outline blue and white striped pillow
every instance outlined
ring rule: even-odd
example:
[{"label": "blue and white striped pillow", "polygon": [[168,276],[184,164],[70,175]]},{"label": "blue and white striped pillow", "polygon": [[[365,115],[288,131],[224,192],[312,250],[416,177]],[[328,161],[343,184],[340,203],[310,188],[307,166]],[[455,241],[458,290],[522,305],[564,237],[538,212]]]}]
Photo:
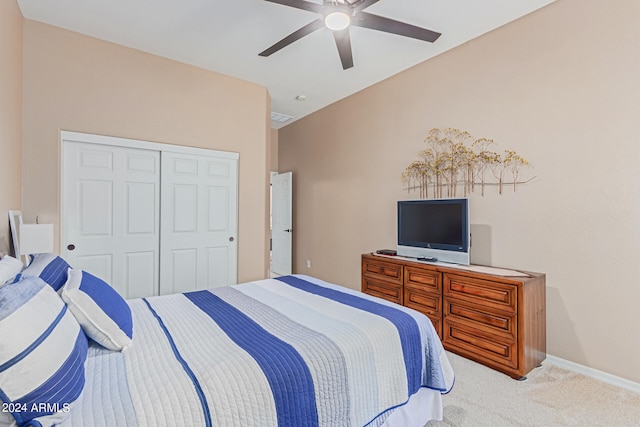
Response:
[{"label": "blue and white striped pillow", "polygon": [[0,287],[0,372],[0,399],[16,410],[11,412],[19,425],[26,423],[35,418],[46,417],[48,423],[56,423],[65,419],[84,388],[85,378],[84,371],[88,344],[87,339],[75,318],[55,291],[38,277],[24,277],[19,282]]},{"label": "blue and white striped pillow", "polygon": [[126,349],[131,343],[133,328],[131,310],[127,303],[111,286],[101,279],[87,272],[77,269],[68,269],[68,281],[62,289],[61,295],[80,324],[86,335],[107,349],[120,351]]},{"label": "blue and white striped pillow", "polygon": [[30,263],[22,272],[22,276],[35,276],[39,277],[51,286],[57,292],[65,283],[67,279],[67,272],[70,267],[68,263],[62,258],[51,253],[42,253],[30,255]]}]

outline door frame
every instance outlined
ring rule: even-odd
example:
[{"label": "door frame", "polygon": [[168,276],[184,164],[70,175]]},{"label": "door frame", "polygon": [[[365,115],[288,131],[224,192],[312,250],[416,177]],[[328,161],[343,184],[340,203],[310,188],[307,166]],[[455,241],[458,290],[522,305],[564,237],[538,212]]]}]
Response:
[{"label": "door frame", "polygon": [[[133,148],[189,154],[212,156],[212,152],[217,157],[239,160],[239,153],[235,152],[176,145],[171,144],[124,138],[91,134],[62,130],[60,133],[60,138],[61,146],[63,141],[72,141],[86,143],[91,143],[112,146],[118,146],[128,148]],[[64,163],[60,165],[64,168]]]},{"label": "door frame", "polygon": [[[128,148],[134,148],[161,152],[167,152],[208,156],[212,156],[239,161],[239,152],[224,151],[194,147],[173,145],[173,144],[155,142],[125,138],[61,130],[60,133],[60,165],[59,184],[60,192],[59,196],[60,210],[60,249],[61,254],[64,246],[63,241],[66,231],[66,227],[64,219],[66,214],[64,201],[65,199],[64,177],[65,161],[65,141],[72,142],[85,143]],[[237,221],[239,218],[239,197],[236,197],[236,211]],[[237,184],[239,179],[239,167],[237,167],[235,179]],[[238,254],[236,248],[236,260]]]}]

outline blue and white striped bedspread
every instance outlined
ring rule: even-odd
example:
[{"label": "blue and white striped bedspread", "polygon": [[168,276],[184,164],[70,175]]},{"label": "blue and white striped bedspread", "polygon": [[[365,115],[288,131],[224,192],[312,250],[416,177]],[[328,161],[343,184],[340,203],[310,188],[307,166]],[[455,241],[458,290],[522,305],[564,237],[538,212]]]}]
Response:
[{"label": "blue and white striped bedspread", "polygon": [[439,340],[428,318],[411,310],[306,276],[288,276],[221,288],[129,301],[134,317],[134,343],[122,354],[91,347],[87,368],[87,384],[80,406],[63,425],[192,426],[375,426],[381,424],[392,409],[405,403],[412,394],[425,387],[447,392],[453,384],[453,373]]}]

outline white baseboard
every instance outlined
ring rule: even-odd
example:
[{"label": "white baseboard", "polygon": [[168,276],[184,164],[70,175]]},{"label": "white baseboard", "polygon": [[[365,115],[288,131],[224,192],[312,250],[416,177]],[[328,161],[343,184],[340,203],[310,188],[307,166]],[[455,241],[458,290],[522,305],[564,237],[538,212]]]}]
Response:
[{"label": "white baseboard", "polygon": [[586,376],[603,382],[609,384],[635,392],[640,394],[640,383],[639,383],[620,377],[592,368],[573,362],[551,355],[547,354],[546,361],[547,362],[554,365]]}]

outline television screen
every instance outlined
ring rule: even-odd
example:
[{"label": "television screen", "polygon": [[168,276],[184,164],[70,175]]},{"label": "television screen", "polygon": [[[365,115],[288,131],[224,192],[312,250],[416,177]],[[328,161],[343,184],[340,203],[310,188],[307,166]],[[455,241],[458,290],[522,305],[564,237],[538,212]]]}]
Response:
[{"label": "television screen", "polygon": [[[436,254],[438,259],[444,259],[449,258],[447,252],[451,251],[468,253],[469,247],[468,199],[438,199],[403,201],[398,201],[398,246],[399,254],[403,252],[408,255],[423,256],[433,258]],[[433,249],[439,251],[432,253],[428,251]]]}]

